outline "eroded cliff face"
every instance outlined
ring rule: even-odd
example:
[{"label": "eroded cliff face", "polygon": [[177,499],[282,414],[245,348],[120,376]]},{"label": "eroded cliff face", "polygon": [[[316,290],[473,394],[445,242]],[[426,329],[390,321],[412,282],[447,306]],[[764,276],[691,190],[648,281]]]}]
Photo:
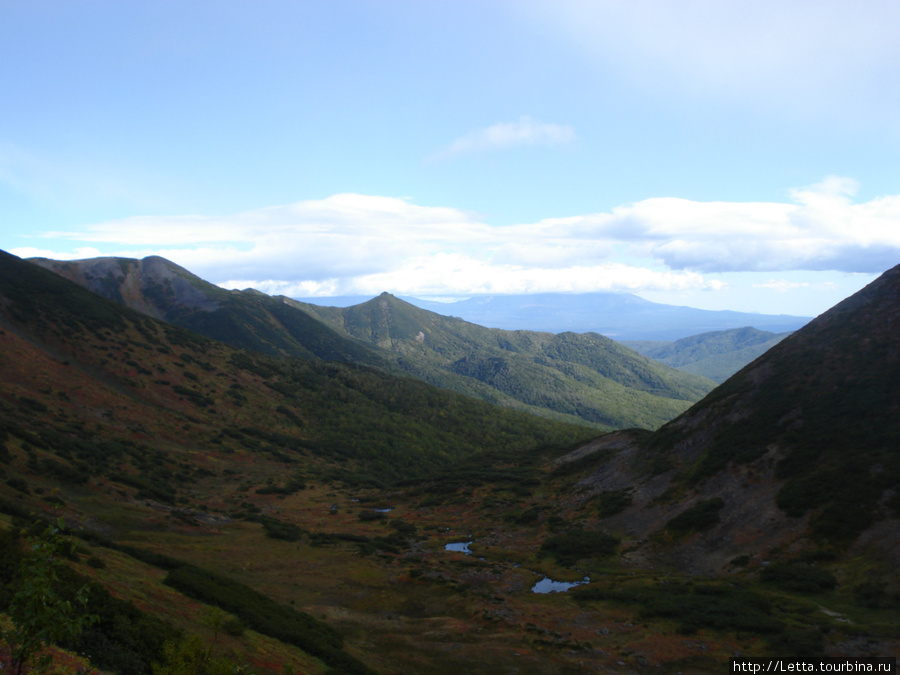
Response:
[{"label": "eroded cliff face", "polygon": [[227,292],[200,279],[186,270],[159,256],[151,256],[140,260],[106,257],[75,261],[59,261],[40,258],[30,259],[32,263],[42,266],[104,297],[159,319],[168,320],[174,311],[181,310],[213,311],[221,305],[216,295]]}]

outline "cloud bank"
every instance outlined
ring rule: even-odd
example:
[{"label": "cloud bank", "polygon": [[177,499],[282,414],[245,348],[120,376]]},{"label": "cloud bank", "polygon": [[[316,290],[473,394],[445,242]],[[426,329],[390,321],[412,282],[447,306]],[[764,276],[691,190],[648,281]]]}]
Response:
[{"label": "cloud bank", "polygon": [[75,249],[69,252],[14,248],[16,255],[73,258],[98,253],[138,257],[161,254],[209,280],[230,288],[254,287],[266,292],[297,296],[376,294],[384,290],[411,295],[464,295],[482,293],[721,290],[727,284],[714,276],[735,272],[778,273],[799,270],[876,274],[900,262],[900,194],[855,204],[855,181],[831,176],[820,183],[790,191],[790,200],[783,203],[737,202],[700,202],[674,198],[653,198],[618,207],[609,212],[547,219],[532,223],[497,227],[480,221],[476,216],[454,208],[423,206],[392,197],[345,194],[215,218],[203,216],[138,217],[92,225],[79,232],[48,232],[46,238],[71,241]]}]

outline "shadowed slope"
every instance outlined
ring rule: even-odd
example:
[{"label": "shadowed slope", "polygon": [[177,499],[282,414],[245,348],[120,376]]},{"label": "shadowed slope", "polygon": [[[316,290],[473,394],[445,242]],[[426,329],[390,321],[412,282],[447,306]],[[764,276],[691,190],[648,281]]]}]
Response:
[{"label": "shadowed slope", "polygon": [[[900,420],[900,265],[766,352],[676,419],[645,439],[622,434],[602,439],[575,453],[572,459],[606,449],[612,452],[611,460],[585,479],[581,486],[594,494],[623,489],[633,490],[630,507],[609,519],[609,526],[637,533],[655,530],[673,547],[666,556],[690,566],[714,570],[740,554],[763,560],[770,549],[790,550],[790,546],[874,546],[900,560]],[[682,541],[669,521],[690,508],[715,503],[716,513],[701,533]]]}]

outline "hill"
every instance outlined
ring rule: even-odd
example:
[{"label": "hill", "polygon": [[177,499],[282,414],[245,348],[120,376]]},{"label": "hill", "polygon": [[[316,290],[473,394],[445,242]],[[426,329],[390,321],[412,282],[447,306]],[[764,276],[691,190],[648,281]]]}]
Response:
[{"label": "hill", "polygon": [[672,342],[654,341],[627,341],[622,343],[629,348],[672,367],[708,378],[719,384],[785,338],[789,333],[774,333],[758,330],[749,326],[725,331],[717,331],[686,337]]},{"label": "hill", "polygon": [[317,317],[340,332],[375,346],[392,356],[401,368],[426,381],[506,406],[520,407],[536,414],[550,412],[561,419],[586,421],[607,429],[627,427],[657,428],[712,388],[710,382],[658,364],[599,334],[559,334],[491,329],[418,308],[385,292],[371,301],[346,308],[327,308],[286,301]]},{"label": "hill", "polygon": [[[72,557],[81,573],[111,583],[117,594],[180,626],[197,626],[184,615],[192,601],[159,587],[162,577],[143,568],[144,581],[121,573],[141,562],[181,570],[169,586],[202,601],[201,584],[218,586],[214,601],[224,603],[226,587],[235,599],[222,606],[268,637],[243,643],[244,658],[262,659],[266,649],[295,654],[316,672],[325,672],[316,662],[348,672],[369,673],[360,660],[344,652],[334,630],[307,615],[271,606],[263,613],[287,612],[301,628],[263,627],[251,607],[271,605],[273,601],[253,593],[261,579],[233,580],[236,570],[226,563],[229,578],[194,568],[190,551],[153,553],[154,548],[171,532],[215,532],[232,523],[238,533],[250,527],[251,539],[296,540],[302,530],[273,516],[280,510],[253,505],[253,491],[265,500],[285,499],[308,489],[319,500],[334,500],[328,482],[367,487],[434,471],[458,459],[501,448],[526,453],[587,437],[588,430],[506,410],[361,365],[277,358],[239,350],[110,302],[47,270],[0,251],[0,510],[15,517],[23,527],[46,511],[64,517],[93,544],[94,571],[85,566],[86,555]],[[140,645],[121,633],[122,622],[141,622],[139,609],[116,608],[118,619],[73,647],[89,652],[94,663],[124,673],[150,673],[148,658],[162,659],[162,642]],[[11,601],[17,581],[15,564],[0,575],[0,609]],[[16,561],[15,535],[0,527],[0,557]],[[332,640],[331,647],[304,636],[309,632]],[[335,509],[319,503],[322,523]],[[244,554],[232,549],[227,557],[238,565]],[[107,561],[119,572],[98,574]],[[175,633],[160,628],[156,635],[172,637]],[[148,583],[155,600],[147,601]],[[98,586],[92,597],[105,597]]]},{"label": "hill", "polygon": [[560,335],[492,330],[417,308],[388,294],[358,305],[341,309],[305,305],[283,297],[274,298],[255,291],[226,291],[161,258],[152,257],[141,260],[106,258],[66,262],[38,259],[31,260],[113,301],[235,346],[268,354],[365,363],[395,374],[402,374],[494,404],[573,423],[588,423],[601,430],[629,427],[655,428],[684,410],[712,388],[712,382],[662,366],[598,335]]}]

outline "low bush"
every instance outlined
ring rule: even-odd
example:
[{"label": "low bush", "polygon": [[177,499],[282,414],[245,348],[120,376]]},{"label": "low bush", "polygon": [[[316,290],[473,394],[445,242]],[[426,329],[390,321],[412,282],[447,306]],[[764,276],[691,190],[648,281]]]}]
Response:
[{"label": "low bush", "polygon": [[234,614],[247,626],[264,634],[300,648],[312,655],[320,658],[333,669],[353,675],[371,675],[375,672],[358,660],[342,651],[343,640],[340,634],[329,626],[307,614],[276,602],[249,587],[232,580],[192,566],[185,566],[169,572],[164,583],[189,596]]},{"label": "low bush", "polygon": [[622,512],[632,503],[631,488],[624,488],[624,489],[609,491],[604,491],[598,494],[595,500],[597,510],[599,518],[607,518]]},{"label": "low bush", "polygon": [[804,593],[817,593],[832,590],[837,584],[836,577],[826,570],[800,563],[778,563],[767,567],[760,572],[760,580],[764,582],[769,583],[782,590]]},{"label": "low bush", "polygon": [[704,531],[710,528],[719,522],[719,512],[724,506],[724,501],[719,497],[699,501],[686,510],[669,520],[665,527],[669,532],[678,535]]},{"label": "low bush", "polygon": [[611,601],[640,606],[641,618],[671,618],[679,621],[679,633],[690,634],[702,628],[745,631],[761,634],[777,634],[784,630],[784,624],[771,616],[771,606],[766,598],[753,592],[737,588],[714,585],[694,585],[679,583],[661,583],[655,586],[641,586],[629,588],[610,588],[588,587],[572,591],[572,596],[578,601]]},{"label": "low bush", "polygon": [[552,554],[560,564],[567,566],[574,566],[580,559],[599,557],[607,557],[613,555],[618,547],[619,541],[616,537],[598,531],[571,530],[552,536],[543,542],[540,549],[541,554]]}]

